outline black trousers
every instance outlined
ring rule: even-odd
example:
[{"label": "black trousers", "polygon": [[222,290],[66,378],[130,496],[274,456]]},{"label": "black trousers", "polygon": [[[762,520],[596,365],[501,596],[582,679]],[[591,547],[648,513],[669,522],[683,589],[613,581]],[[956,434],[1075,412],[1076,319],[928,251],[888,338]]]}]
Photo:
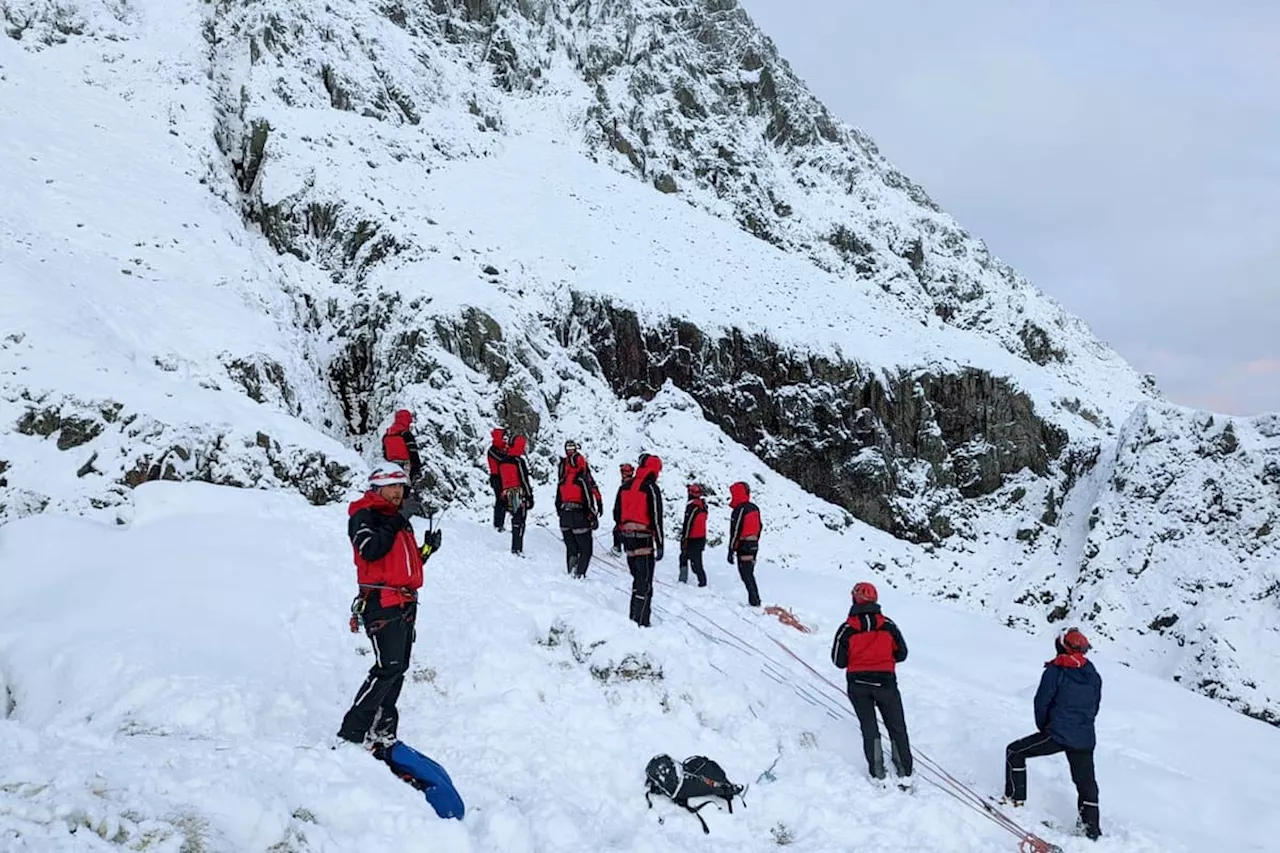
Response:
[{"label": "black trousers", "polygon": [[1008,744],[1006,750],[1005,773],[1005,796],[1014,800],[1025,801],[1027,785],[1026,758],[1052,755],[1065,751],[1072,779],[1077,789],[1079,817],[1086,829],[1098,830],[1100,818],[1098,802],[1099,793],[1096,779],[1093,749],[1073,749],[1064,746],[1047,733],[1039,732]]},{"label": "black trousers", "polygon": [[500,493],[495,496],[495,501],[493,511],[493,521],[495,529],[501,532],[505,525],[505,521],[507,513],[507,505],[505,500]]},{"label": "black trousers", "polygon": [[650,623],[655,566],[653,537],[646,533],[638,533],[624,532],[622,537],[628,565],[633,581],[633,585],[630,606],[630,618],[640,626],[649,627]]},{"label": "black trousers", "polygon": [[593,554],[593,539],[590,519],[584,508],[561,510],[559,517],[562,535],[566,548],[566,561],[568,573],[579,578],[585,577]]},{"label": "black trousers", "polygon": [[698,586],[705,587],[707,583],[703,562],[703,555],[706,543],[705,539],[688,539],[681,554],[679,569],[679,581],[687,584],[690,567],[698,581]]},{"label": "black trousers", "polygon": [[847,693],[860,724],[864,750],[870,774],[873,778],[884,779],[886,774],[876,713],[877,708],[890,738],[892,762],[899,777],[910,777],[913,772],[913,761],[900,693],[895,680],[887,680],[884,674],[874,672],[861,679],[858,673],[849,673],[847,679]]},{"label": "black trousers", "polygon": [[398,724],[397,702],[409,664],[415,633],[416,603],[398,607],[368,609],[364,614],[366,630],[373,647],[375,661],[342,722],[338,735],[349,741],[362,742],[370,731],[393,740],[396,736]]},{"label": "black trousers", "polygon": [[747,591],[749,604],[753,606],[760,606],[761,602],[754,573],[758,551],[758,543],[753,541],[740,542],[736,553],[739,575]]},{"label": "black trousers", "polygon": [[493,520],[493,524],[496,530],[503,531],[507,510],[507,505],[504,497],[502,491],[500,478],[496,475],[490,475],[490,486],[494,493]]},{"label": "black trousers", "polygon": [[521,554],[523,550],[523,541],[525,532],[527,515],[527,506],[521,501],[516,509],[509,509],[511,516],[511,553]]}]

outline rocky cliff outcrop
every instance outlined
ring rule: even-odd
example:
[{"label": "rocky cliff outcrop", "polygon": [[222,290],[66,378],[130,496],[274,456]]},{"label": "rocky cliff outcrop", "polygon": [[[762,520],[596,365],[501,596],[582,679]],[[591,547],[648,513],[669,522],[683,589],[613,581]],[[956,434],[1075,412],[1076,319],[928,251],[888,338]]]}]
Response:
[{"label": "rocky cliff outcrop", "polygon": [[1066,431],[1039,418],[1031,400],[1002,379],[975,368],[950,375],[921,370],[886,373],[784,347],[762,335],[747,336],[738,330],[712,337],[689,323],[673,319],[656,328],[643,328],[634,312],[594,298],[578,296],[559,336],[568,345],[579,344],[619,396],[651,397],[668,379],[699,402],[706,417],[776,470],[820,497],[845,508],[861,520],[911,541],[938,541],[955,532],[949,508],[962,499],[990,495],[1002,486],[1006,475],[1027,470],[1044,477],[1067,443]]}]

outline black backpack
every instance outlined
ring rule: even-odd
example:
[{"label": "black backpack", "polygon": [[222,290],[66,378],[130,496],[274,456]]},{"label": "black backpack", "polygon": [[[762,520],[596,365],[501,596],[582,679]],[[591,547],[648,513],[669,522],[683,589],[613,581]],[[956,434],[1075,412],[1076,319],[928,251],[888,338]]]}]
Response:
[{"label": "black backpack", "polygon": [[688,804],[691,798],[720,798],[725,800],[731,814],[733,798],[743,794],[745,787],[729,781],[725,772],[719,764],[704,756],[691,756],[678,765],[669,755],[661,754],[652,758],[646,768],[646,800],[652,809],[651,795],[657,794],[666,796],[695,815],[701,824],[704,832],[709,834],[709,829],[698,812],[712,801],[704,802],[695,807]]}]

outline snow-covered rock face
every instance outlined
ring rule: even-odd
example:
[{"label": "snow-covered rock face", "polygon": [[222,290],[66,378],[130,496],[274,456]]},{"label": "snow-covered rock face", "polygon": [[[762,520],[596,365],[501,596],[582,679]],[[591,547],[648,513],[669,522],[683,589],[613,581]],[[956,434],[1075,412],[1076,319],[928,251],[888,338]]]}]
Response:
[{"label": "snow-covered rock face", "polygon": [[[294,489],[321,504],[351,491],[396,407],[415,411],[433,502],[478,503],[488,487],[480,457],[496,423],[530,435],[534,476],[547,480],[563,438],[579,439],[600,471],[640,450],[661,450],[684,474],[713,484],[738,479],[700,430],[729,437],[810,492],[771,509],[782,560],[790,524],[806,518],[848,532],[850,556],[916,592],[955,600],[1030,631],[1064,620],[1082,621],[1130,651],[1132,660],[1273,722],[1280,712],[1274,662],[1276,442],[1271,421],[1233,421],[1234,450],[1217,420],[1160,405],[1152,384],[988,251],[880,156],[867,136],[832,119],[732,0],[526,1],[357,0],[331,5],[267,0],[0,0],[0,114],[22,116],[0,141],[0,278],[17,284],[0,305],[0,520],[51,509],[129,521],[131,486],[157,478]],[[912,559],[868,553],[858,519],[922,545]]]},{"label": "snow-covered rock face", "polygon": [[1071,585],[1072,611],[1126,651],[1125,658],[1273,724],[1280,724],[1280,686],[1274,679],[1280,653],[1280,417],[1232,418],[1168,406],[1142,406],[1123,427],[1113,459],[1100,466],[1088,488],[1098,489],[1086,520],[1078,577]]}]

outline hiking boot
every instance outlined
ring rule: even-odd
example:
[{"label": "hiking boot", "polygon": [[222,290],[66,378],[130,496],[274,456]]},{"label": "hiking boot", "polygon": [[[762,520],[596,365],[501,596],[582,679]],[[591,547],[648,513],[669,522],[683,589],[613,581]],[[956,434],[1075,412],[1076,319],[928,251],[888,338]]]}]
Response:
[{"label": "hiking boot", "polygon": [[353,739],[341,733],[328,738],[328,748],[332,751],[353,747],[363,747],[363,739],[359,738]]}]

